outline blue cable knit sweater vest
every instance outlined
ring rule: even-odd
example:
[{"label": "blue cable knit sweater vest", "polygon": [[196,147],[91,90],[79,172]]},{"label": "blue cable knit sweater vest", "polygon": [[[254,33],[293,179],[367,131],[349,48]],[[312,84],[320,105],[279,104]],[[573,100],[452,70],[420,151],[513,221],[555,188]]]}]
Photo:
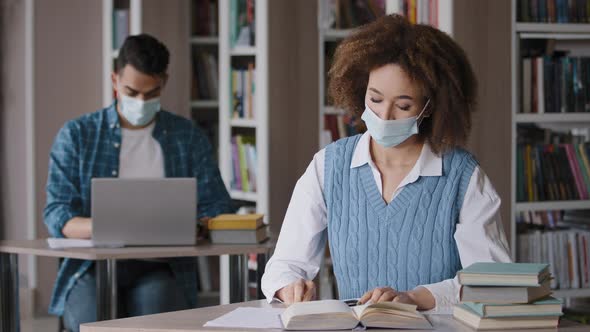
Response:
[{"label": "blue cable knit sweater vest", "polygon": [[326,148],[324,192],[328,214],[328,237],[340,299],[361,297],[365,292],[376,287],[388,286],[401,291],[410,290],[417,286],[441,281],[455,276],[461,265],[454,237],[454,233],[464,195],[477,162],[472,155],[461,149],[455,149],[443,155],[443,176],[419,177],[417,181],[406,186],[390,204],[386,204],[379,192],[368,164],[350,169],[353,153],[361,135],[338,140]]}]

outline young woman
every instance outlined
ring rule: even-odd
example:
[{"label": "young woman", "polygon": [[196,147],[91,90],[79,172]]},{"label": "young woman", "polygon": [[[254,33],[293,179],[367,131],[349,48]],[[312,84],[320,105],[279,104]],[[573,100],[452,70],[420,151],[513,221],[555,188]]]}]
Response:
[{"label": "young woman", "polygon": [[330,77],[329,93],[335,105],[360,116],[367,128],[364,134],[338,140],[317,153],[295,188],[282,228],[274,255],[267,264],[261,285],[268,300],[276,298],[287,303],[311,300],[315,297],[314,278],[318,272],[325,245],[328,238],[340,299],[361,298],[360,302],[395,301],[415,304],[422,310],[442,308],[458,302],[460,287],[455,277],[458,270],[477,261],[510,261],[508,249],[500,218],[500,198],[473,156],[461,148],[467,141],[476,100],[476,79],[464,52],[447,34],[428,26],[411,24],[399,15],[388,15],[363,27],[340,44],[336,51]]}]

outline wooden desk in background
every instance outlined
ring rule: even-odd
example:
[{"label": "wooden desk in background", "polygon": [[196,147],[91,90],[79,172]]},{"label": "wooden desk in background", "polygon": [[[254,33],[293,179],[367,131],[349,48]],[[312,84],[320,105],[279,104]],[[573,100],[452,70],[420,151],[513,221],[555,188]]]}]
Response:
[{"label": "wooden desk in background", "polygon": [[95,261],[97,278],[97,316],[99,320],[115,319],[117,310],[116,303],[117,294],[116,277],[116,261],[126,259],[168,258],[181,257],[220,256],[220,304],[233,303],[247,300],[247,281],[248,276],[247,265],[248,259],[247,254],[252,253],[258,254],[258,293],[261,294],[260,287],[260,279],[269,254],[274,245],[270,240],[263,244],[245,245],[218,245],[205,242],[196,246],[168,246],[146,247],[50,249],[45,239],[38,240],[0,241],[0,331],[5,332],[19,331],[18,268],[18,254],[63,258],[69,258],[89,260]]},{"label": "wooden desk in background", "polygon": [[[172,332],[228,331],[237,331],[237,329],[227,329],[212,327],[202,327],[205,323],[229,312],[239,307],[275,307],[279,308],[283,306],[282,304],[269,304],[264,300],[217,306],[188,310],[152,315],[143,316],[85,324],[81,325],[81,332],[161,332],[165,331]],[[465,332],[474,330],[453,319],[450,315],[427,315],[435,329],[425,331],[450,332]],[[548,331],[563,331],[567,332],[588,331],[590,327],[569,321],[563,321],[559,329],[552,329]],[[242,331],[273,332],[284,331],[279,329],[238,329]],[[396,330],[376,329],[373,331],[394,331],[398,332],[403,330]],[[419,330],[411,330],[410,331],[416,332]]]}]

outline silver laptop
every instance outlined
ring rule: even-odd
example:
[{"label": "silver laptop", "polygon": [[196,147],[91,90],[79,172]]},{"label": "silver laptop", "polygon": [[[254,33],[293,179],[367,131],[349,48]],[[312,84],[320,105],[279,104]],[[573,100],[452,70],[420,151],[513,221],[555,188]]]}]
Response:
[{"label": "silver laptop", "polygon": [[131,179],[96,178],[91,181],[91,216],[93,221],[92,240],[94,246],[126,246],[149,245],[196,245],[196,178]]}]

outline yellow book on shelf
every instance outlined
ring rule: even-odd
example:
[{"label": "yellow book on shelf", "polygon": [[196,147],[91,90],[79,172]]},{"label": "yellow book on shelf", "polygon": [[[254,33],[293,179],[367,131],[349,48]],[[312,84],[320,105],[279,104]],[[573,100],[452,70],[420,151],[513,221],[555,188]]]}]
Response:
[{"label": "yellow book on shelf", "polygon": [[209,220],[209,229],[214,230],[226,230],[249,229],[256,229],[263,225],[263,214],[249,214],[245,215],[231,214],[223,214]]}]

